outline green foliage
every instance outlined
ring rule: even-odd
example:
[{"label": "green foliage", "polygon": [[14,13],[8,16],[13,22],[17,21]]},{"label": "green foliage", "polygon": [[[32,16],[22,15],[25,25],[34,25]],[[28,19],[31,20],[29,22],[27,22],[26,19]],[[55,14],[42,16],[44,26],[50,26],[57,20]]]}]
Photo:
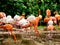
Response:
[{"label": "green foliage", "polygon": [[41,11],[41,16],[42,14],[44,18],[46,14],[45,15],[46,9],[48,9],[49,8],[53,13],[56,9],[60,14],[60,0],[56,1],[58,0],[0,0],[0,11],[2,11],[6,13],[8,15],[12,15],[12,16],[16,14],[20,15],[22,15],[20,14],[24,12],[27,16],[31,14],[35,14],[34,15],[38,14],[38,9],[42,10]]}]

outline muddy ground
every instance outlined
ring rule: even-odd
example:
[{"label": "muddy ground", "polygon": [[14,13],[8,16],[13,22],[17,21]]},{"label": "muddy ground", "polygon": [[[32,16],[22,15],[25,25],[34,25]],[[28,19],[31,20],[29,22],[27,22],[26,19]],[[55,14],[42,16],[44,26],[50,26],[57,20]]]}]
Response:
[{"label": "muddy ground", "polygon": [[51,33],[47,34],[41,33],[41,31],[44,31],[42,30],[41,29],[39,36],[36,36],[37,32],[36,34],[35,32],[31,30],[26,30],[28,31],[25,30],[24,32],[22,31],[21,30],[19,31],[23,33],[21,34],[16,34],[17,40],[18,41],[14,42],[13,36],[9,35],[10,34],[4,35],[0,35],[0,45],[60,45],[60,34],[49,34]]}]

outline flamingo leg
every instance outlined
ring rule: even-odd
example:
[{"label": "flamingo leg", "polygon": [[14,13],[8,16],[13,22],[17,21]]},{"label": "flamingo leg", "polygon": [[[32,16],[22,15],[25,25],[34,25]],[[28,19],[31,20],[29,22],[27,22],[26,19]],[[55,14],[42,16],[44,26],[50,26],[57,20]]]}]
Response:
[{"label": "flamingo leg", "polygon": [[34,26],[34,31],[36,32],[36,36],[39,37],[39,31],[37,30],[37,26]]},{"label": "flamingo leg", "polygon": [[12,35],[14,39],[15,43],[17,40],[15,33],[14,35],[11,30],[7,30],[12,34],[9,35]]}]

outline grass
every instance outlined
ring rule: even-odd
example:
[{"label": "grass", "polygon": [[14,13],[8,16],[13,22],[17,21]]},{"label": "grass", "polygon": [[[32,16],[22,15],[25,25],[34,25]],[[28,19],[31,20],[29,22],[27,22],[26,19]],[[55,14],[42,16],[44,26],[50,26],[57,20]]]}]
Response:
[{"label": "grass", "polygon": [[[40,26],[36,27],[39,29],[43,29],[47,26]],[[58,28],[60,27],[57,25],[55,25],[56,30]]]},{"label": "grass", "polygon": [[38,26],[38,29],[43,29],[47,26]]}]

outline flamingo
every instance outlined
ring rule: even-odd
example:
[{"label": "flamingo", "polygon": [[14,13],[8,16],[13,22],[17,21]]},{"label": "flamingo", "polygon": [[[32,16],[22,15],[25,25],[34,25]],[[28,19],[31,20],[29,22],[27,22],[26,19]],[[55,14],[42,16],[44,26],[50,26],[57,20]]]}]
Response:
[{"label": "flamingo", "polygon": [[19,15],[15,15],[13,19],[14,19],[14,25],[13,23],[14,27],[15,28],[19,28],[18,21],[20,20],[20,16]]},{"label": "flamingo", "polygon": [[47,30],[50,31],[47,36],[50,40],[51,39],[53,35],[52,36],[51,31],[52,31],[56,28],[53,26],[53,22],[51,18],[48,22]]},{"label": "flamingo", "polygon": [[14,18],[14,27],[16,28],[20,28],[20,24],[19,26],[20,22],[19,24],[20,20],[21,20],[25,18],[25,14],[20,15],[22,16],[15,15]]},{"label": "flamingo", "polygon": [[39,32],[37,30],[39,20],[43,19],[42,18],[42,16],[40,14],[38,17],[34,17],[36,18],[31,21],[34,26],[34,28],[35,32]]},{"label": "flamingo", "polygon": [[0,12],[0,25],[4,23],[2,23],[3,18],[7,17],[5,16],[7,15],[3,12]]},{"label": "flamingo", "polygon": [[57,21],[56,18],[51,16],[48,18],[49,17],[44,18],[44,22],[46,22],[48,24],[47,29],[48,30],[54,30],[55,28],[53,25],[54,22],[56,25]]},{"label": "flamingo", "polygon": [[38,17],[34,17],[36,18],[32,20],[31,23],[32,23],[34,27],[34,31],[38,33],[35,35],[39,37],[39,31],[37,29],[39,20],[43,19],[42,18],[42,16],[40,14]]},{"label": "flamingo", "polygon": [[10,36],[11,34],[14,38],[15,43],[17,39],[16,38],[15,34],[12,33],[13,27],[11,24],[6,24],[1,26],[0,27],[1,28],[5,29],[3,30],[8,30],[9,33],[10,31]]},{"label": "flamingo", "polygon": [[26,28],[30,26],[30,22],[28,21],[26,20],[28,19],[23,19],[25,18],[21,19],[18,23],[19,24],[21,28]]},{"label": "flamingo", "polygon": [[[12,23],[14,22],[14,21],[10,15],[8,15],[8,16],[2,19],[2,24],[5,23],[5,25],[1,25],[0,28],[3,28],[4,30],[8,30],[9,33],[10,31],[10,36],[11,34],[14,38],[15,43],[16,42],[16,38],[15,34],[12,33],[13,27]],[[8,24],[9,23],[11,24]]]}]

